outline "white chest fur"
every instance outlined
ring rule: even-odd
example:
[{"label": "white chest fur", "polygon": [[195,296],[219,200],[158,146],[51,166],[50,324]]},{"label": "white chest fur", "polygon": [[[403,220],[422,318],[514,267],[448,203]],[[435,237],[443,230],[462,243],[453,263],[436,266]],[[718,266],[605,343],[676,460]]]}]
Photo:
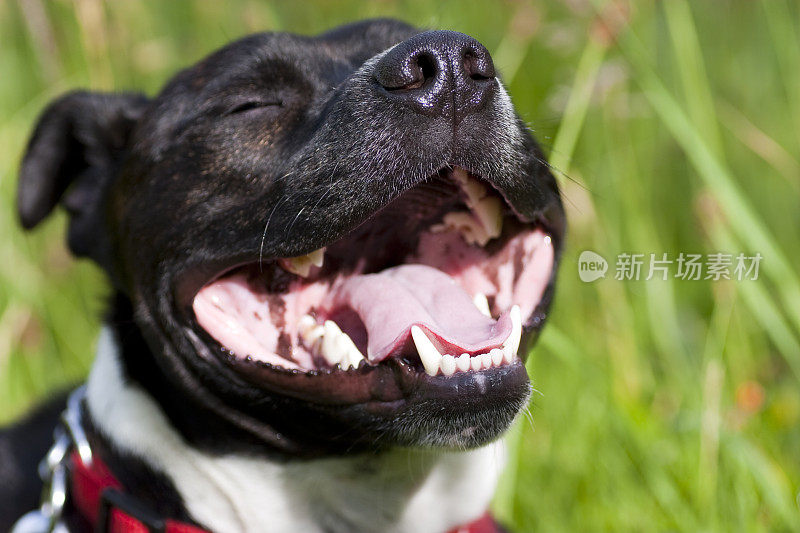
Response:
[{"label": "white chest fur", "polygon": [[186,444],[171,426],[155,401],[140,388],[124,383],[119,365],[117,344],[112,331],[105,327],[99,340],[97,357],[88,382],[87,395],[88,408],[94,420],[118,447],[139,457],[170,478],[182,496],[190,514],[203,525],[218,533],[269,531],[273,533],[317,532],[352,533],[382,532],[397,533],[440,533],[472,521],[483,513],[490,502],[504,459],[502,442],[468,452],[448,452],[397,450],[377,456],[360,456],[279,464],[256,458],[233,455],[219,456],[206,454]]}]

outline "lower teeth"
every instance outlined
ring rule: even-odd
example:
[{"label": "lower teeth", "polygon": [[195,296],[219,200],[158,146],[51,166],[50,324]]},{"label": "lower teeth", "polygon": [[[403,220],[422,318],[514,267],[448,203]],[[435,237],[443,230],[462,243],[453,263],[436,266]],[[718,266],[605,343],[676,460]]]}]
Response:
[{"label": "lower teeth", "polygon": [[321,356],[332,366],[340,365],[343,369],[357,368],[365,358],[355,345],[350,337],[340,329],[335,322],[328,320],[321,326],[309,315],[305,315],[298,321],[298,330],[302,339],[307,347],[317,354]]},{"label": "lower teeth", "polygon": [[[411,335],[426,373],[432,376],[441,373],[447,377],[457,372],[477,371],[512,363],[516,359],[521,337],[521,319],[519,306],[514,305],[511,310],[512,332],[500,348],[495,348],[485,353],[475,354],[462,353],[461,355],[441,354],[419,326],[412,326]],[[358,367],[365,358],[348,335],[340,329],[335,322],[328,320],[322,325],[318,325],[315,319],[309,315],[303,315],[298,322],[299,335],[305,345],[314,353],[320,356],[331,366],[339,366],[345,370]]]},{"label": "lower teeth", "polygon": [[438,374],[440,370],[446,376],[452,375],[456,370],[463,371],[469,369],[476,371],[511,363],[516,359],[521,337],[521,314],[519,306],[514,305],[510,312],[512,327],[511,333],[503,344],[502,348],[495,348],[487,352],[470,356],[466,353],[459,356],[444,354],[440,354],[423,330],[417,326],[413,326],[411,331],[414,342],[424,367],[427,374],[434,376]]}]

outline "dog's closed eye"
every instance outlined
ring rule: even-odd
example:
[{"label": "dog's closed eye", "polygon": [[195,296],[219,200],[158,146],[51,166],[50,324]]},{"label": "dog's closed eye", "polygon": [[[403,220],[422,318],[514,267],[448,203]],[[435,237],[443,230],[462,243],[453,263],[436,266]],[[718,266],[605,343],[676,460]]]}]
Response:
[{"label": "dog's closed eye", "polygon": [[278,108],[283,106],[283,102],[275,100],[248,100],[235,103],[225,112],[225,115],[233,115],[270,107],[274,107]]}]

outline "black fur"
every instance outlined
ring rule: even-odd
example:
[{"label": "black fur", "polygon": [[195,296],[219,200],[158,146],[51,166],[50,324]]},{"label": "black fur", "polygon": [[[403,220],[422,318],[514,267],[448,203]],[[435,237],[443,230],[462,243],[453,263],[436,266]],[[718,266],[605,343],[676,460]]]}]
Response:
[{"label": "black fur", "polygon": [[[494,392],[472,402],[448,394],[446,380],[432,380],[398,400],[333,406],[316,403],[312,390],[304,397],[286,395],[248,379],[230,365],[196,323],[190,308],[192,297],[202,285],[227,268],[247,262],[302,255],[344,236],[399,196],[448,166],[459,165],[491,182],[523,222],[547,222],[557,246],[563,234],[563,216],[557,186],[534,139],[503,98],[489,53],[473,38],[453,32],[424,32],[397,21],[377,20],[345,26],[314,38],[280,33],[258,34],[236,41],[179,74],[153,99],[131,94],[71,93],[44,110],[21,166],[18,213],[25,228],[35,227],[60,201],[70,214],[68,240],[73,253],[92,258],[106,270],[115,290],[110,320],[121,342],[125,378],[140,385],[160,403],[173,425],[190,444],[212,452],[260,454],[282,461],[398,445],[479,445],[504,432],[528,397],[529,385],[521,368],[493,380]],[[108,447],[112,470],[133,487],[159,486],[168,496],[160,503],[180,518],[183,507],[166,479]],[[40,415],[39,424],[22,425],[0,436],[0,452],[18,449],[20,439],[38,437],[26,452],[39,458],[48,445],[54,419]],[[31,503],[34,485],[24,475],[33,463],[21,462],[1,494],[26,494],[10,516]],[[550,286],[532,329],[540,327],[553,290]],[[104,450],[102,427],[92,435]],[[468,437],[461,436],[467,426],[480,428]],[[0,511],[0,528],[9,515]],[[10,467],[0,460],[0,472]]]},{"label": "black fur", "polygon": [[58,99],[45,109],[29,143],[20,171],[20,185],[18,189],[18,210],[23,227],[32,228],[48,215],[60,201],[70,216],[68,235],[69,248],[77,255],[90,257],[107,270],[111,263],[109,238],[101,229],[104,225],[104,208],[109,186],[115,179],[126,150],[131,132],[147,104],[146,97],[136,94],[101,94],[85,92],[75,92]]}]

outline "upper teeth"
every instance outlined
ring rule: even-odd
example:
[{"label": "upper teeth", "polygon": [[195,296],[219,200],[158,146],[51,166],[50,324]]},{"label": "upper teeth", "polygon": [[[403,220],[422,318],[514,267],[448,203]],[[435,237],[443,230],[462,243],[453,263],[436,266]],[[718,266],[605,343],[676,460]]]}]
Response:
[{"label": "upper teeth", "polygon": [[459,356],[447,354],[441,354],[423,330],[418,326],[412,326],[411,335],[426,373],[434,377],[441,370],[443,375],[448,376],[452,375],[456,370],[464,372],[470,369],[476,371],[507,363],[512,363],[517,355],[521,339],[522,326],[520,309],[518,305],[514,305],[510,311],[512,326],[511,332],[501,348],[496,348],[484,353],[471,355],[464,353]]},{"label": "upper teeth", "polygon": [[343,369],[357,368],[364,357],[347,334],[341,331],[335,322],[328,320],[321,326],[317,324],[315,319],[309,315],[305,315],[298,321],[298,330],[301,337],[309,347],[316,351],[332,366],[339,364]]},{"label": "upper teeth", "polygon": [[503,218],[502,211],[502,204],[499,198],[488,195],[486,187],[477,180],[473,178],[463,169],[457,168],[453,170],[453,178],[458,181],[466,195],[466,203],[471,212],[455,212],[446,214],[443,218],[443,223],[432,228],[435,232],[447,229],[452,229],[460,232],[467,243],[484,246],[492,239],[501,235]]},{"label": "upper teeth", "polygon": [[443,231],[448,229],[457,231],[462,234],[464,241],[468,244],[477,244],[483,247],[490,239],[489,235],[486,230],[476,218],[471,213],[465,212],[451,212],[444,215],[442,224],[436,225],[431,228],[433,232]]},{"label": "upper teeth", "polygon": [[502,205],[500,199],[495,197],[489,197],[479,200],[470,206],[473,212],[481,223],[484,228],[489,239],[496,238],[501,234],[502,228]]},{"label": "upper teeth", "polygon": [[306,255],[281,259],[281,266],[286,270],[302,277],[307,277],[309,274],[312,266],[321,267],[323,263],[325,248],[320,248]]}]

